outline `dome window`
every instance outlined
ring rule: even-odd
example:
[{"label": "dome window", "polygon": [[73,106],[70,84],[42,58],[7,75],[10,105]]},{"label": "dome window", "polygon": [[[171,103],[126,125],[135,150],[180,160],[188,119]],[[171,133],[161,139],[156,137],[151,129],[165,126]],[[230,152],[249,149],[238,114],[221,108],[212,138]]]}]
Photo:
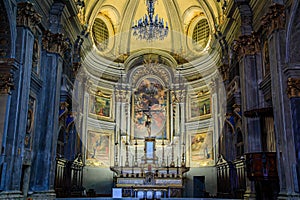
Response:
[{"label": "dome window", "polygon": [[210,33],[208,21],[205,19],[201,19],[197,24],[194,29],[192,37],[193,44],[202,48],[205,48],[209,39],[209,31]]},{"label": "dome window", "polygon": [[97,47],[100,51],[104,51],[107,47],[108,46],[108,42],[109,34],[108,29],[105,23],[102,19],[96,18],[93,27],[93,34],[95,42],[95,43]]}]

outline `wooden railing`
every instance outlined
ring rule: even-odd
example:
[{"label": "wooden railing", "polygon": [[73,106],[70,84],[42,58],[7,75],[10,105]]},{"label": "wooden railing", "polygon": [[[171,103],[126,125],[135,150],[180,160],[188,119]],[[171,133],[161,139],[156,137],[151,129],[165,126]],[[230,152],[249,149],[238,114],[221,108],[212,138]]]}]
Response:
[{"label": "wooden railing", "polygon": [[83,164],[82,162],[75,159],[74,161],[67,161],[66,159],[62,158],[57,158],[56,161],[56,166],[55,185],[55,189],[57,197],[69,197],[82,196],[84,188],[83,189],[82,182],[83,168]]},{"label": "wooden railing", "polygon": [[221,161],[223,162],[218,162],[217,166],[217,185],[218,197],[223,198],[242,198],[246,188],[245,171],[245,163],[244,159],[240,159],[242,160],[237,160],[233,162],[228,162],[225,160]]}]

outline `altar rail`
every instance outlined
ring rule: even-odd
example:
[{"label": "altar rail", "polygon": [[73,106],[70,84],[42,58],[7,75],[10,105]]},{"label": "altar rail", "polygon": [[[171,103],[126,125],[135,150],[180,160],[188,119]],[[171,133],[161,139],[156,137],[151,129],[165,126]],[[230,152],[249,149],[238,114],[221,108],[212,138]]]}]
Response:
[{"label": "altar rail", "polygon": [[80,161],[75,160],[73,161],[69,161],[63,158],[57,158],[56,161],[56,165],[55,186],[55,190],[58,198],[59,197],[81,197],[84,189],[82,185],[83,165],[84,164]]},{"label": "altar rail", "polygon": [[223,198],[243,198],[244,193],[246,188],[245,171],[245,161],[246,160],[242,159],[241,160],[237,160],[233,162],[227,162],[227,161],[217,164],[217,188],[218,194],[217,192],[218,197]]}]

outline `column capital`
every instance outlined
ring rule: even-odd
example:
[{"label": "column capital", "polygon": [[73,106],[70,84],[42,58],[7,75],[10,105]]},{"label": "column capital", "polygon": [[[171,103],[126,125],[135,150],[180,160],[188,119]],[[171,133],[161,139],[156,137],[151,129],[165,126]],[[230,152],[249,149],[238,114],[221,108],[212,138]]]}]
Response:
[{"label": "column capital", "polygon": [[233,46],[233,50],[238,53],[239,56],[251,55],[255,55],[256,53],[260,52],[260,40],[258,34],[254,32],[253,31],[251,35],[243,35],[239,36],[239,39],[234,41]]},{"label": "column capital", "polygon": [[299,77],[297,78],[288,78],[287,83],[287,93],[289,98],[296,98],[294,97],[299,98],[300,96],[300,79]]},{"label": "column capital", "polygon": [[57,53],[61,55],[63,54],[63,53],[67,48],[66,49],[67,43],[65,39],[64,40],[64,35],[60,33],[57,33],[55,34],[49,31],[45,31],[43,35],[42,41],[43,49],[49,52],[50,53]]},{"label": "column capital", "polygon": [[33,7],[33,3],[27,2],[19,2],[17,6],[17,18],[16,23],[17,21],[17,26],[21,26],[26,27],[32,30],[34,30],[36,25],[40,23],[41,21],[42,16],[35,11]]},{"label": "column capital", "polygon": [[274,31],[277,30],[286,28],[285,27],[285,6],[280,4],[274,3],[269,8],[269,12],[262,17],[261,21],[261,25],[265,28],[269,35]]},{"label": "column capital", "polygon": [[10,91],[14,89],[14,71],[18,68],[18,64],[15,59],[14,59],[8,58],[10,59],[1,59],[0,62],[0,94],[10,94]]}]

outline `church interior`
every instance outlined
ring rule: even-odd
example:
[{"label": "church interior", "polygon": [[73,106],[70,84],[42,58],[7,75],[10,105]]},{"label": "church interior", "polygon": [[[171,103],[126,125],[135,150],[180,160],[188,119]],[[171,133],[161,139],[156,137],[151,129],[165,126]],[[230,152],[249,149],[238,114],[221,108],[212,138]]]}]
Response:
[{"label": "church interior", "polygon": [[132,198],[145,199],[182,198],[257,199],[261,200],[286,199],[292,200],[300,198],[300,41],[297,35],[300,31],[300,0],[75,0],[74,0],[0,0],[0,128],[0,199],[52,200],[62,198],[88,197],[93,198]]}]

